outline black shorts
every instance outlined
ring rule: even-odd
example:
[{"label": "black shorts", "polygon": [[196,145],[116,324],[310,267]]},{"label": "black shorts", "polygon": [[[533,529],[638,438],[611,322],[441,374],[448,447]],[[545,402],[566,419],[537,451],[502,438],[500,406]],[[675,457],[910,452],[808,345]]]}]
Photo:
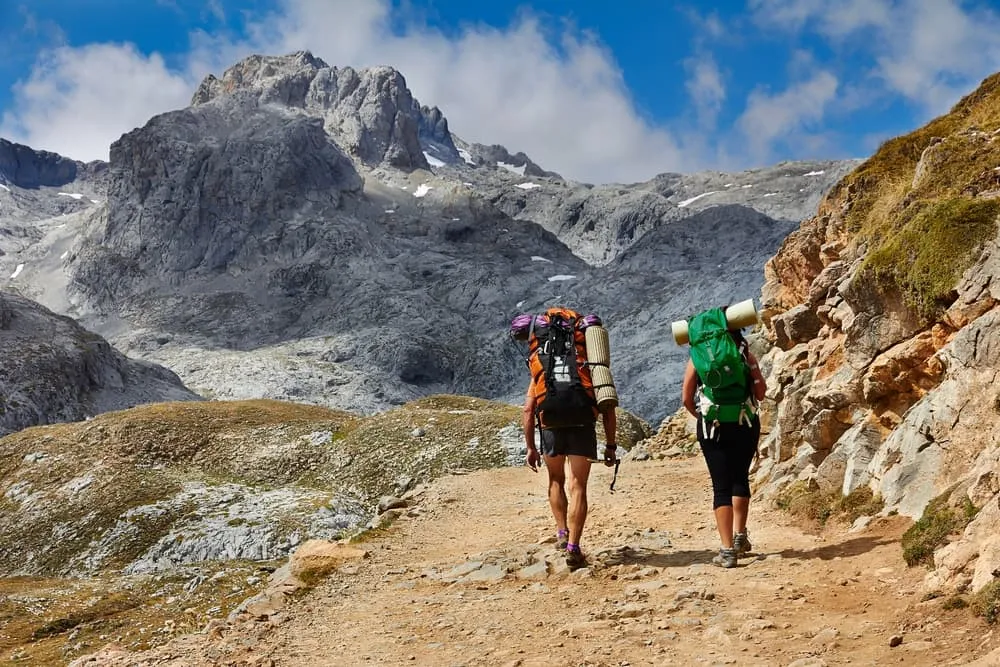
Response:
[{"label": "black shorts", "polygon": [[593,459],[597,459],[597,441],[596,430],[594,426],[585,426],[556,429],[541,429],[541,445],[542,453],[547,456],[576,455]]}]

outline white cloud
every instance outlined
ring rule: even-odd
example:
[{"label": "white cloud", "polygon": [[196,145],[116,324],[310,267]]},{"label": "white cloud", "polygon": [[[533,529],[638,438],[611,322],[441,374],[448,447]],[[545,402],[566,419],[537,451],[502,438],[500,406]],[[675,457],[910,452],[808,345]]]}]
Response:
[{"label": "white cloud", "polygon": [[714,57],[707,53],[702,53],[685,61],[685,66],[688,76],[685,86],[695,108],[695,112],[700,126],[710,130],[715,128],[718,115],[726,98],[726,90],[723,75]]},{"label": "white cloud", "polygon": [[[867,96],[871,98],[886,94],[901,95],[934,114],[944,111],[963,94],[974,88],[981,79],[1000,68],[1000,14],[983,4],[976,6],[956,0],[847,0],[833,4],[822,0],[751,0],[750,5],[757,23],[762,26],[793,31],[811,31],[827,39],[834,47],[868,59],[869,76]],[[857,69],[857,61],[852,57],[849,67]]]},{"label": "white cloud", "polygon": [[744,137],[751,155],[759,161],[770,161],[776,145],[784,143],[790,145],[806,143],[815,148],[817,140],[815,133],[818,124],[836,98],[839,83],[837,77],[828,71],[820,71],[808,79],[794,84],[779,93],[772,94],[762,89],[757,89],[751,93],[745,110],[736,123]]},{"label": "white cloud", "polygon": [[556,48],[535,18],[525,13],[507,29],[471,25],[456,36],[444,35],[422,23],[408,23],[401,31],[391,29],[391,4],[386,0],[284,0],[278,13],[251,18],[245,40],[201,33],[192,34],[192,52],[178,71],[168,71],[159,55],[145,56],[129,45],[94,45],[78,48],[63,47],[47,53],[36,65],[30,77],[16,88],[14,110],[4,115],[0,131],[30,145],[59,151],[79,159],[107,157],[107,144],[157,113],[185,105],[202,75],[217,72],[252,52],[283,53],[305,48],[332,64],[358,66],[392,64],[399,67],[418,100],[443,109],[454,132],[467,140],[504,144],[513,151],[528,151],[537,163],[571,177],[596,181],[645,179],[660,171],[690,168],[672,134],[664,128],[652,125],[638,113],[612,54],[590,35],[566,27]]},{"label": "white cloud", "polygon": [[15,106],[0,119],[0,134],[28,144],[35,148],[56,151],[78,159],[106,159],[110,143],[129,130],[142,125],[154,114],[186,105],[191,97],[192,80],[169,70],[159,55],[145,56],[129,45],[95,44],[77,48],[59,47],[46,52],[35,65],[28,79],[17,84],[14,90]]},{"label": "white cloud", "polygon": [[[157,113],[186,105],[199,80],[254,52],[275,54],[307,49],[333,65],[358,67],[387,64],[399,67],[419,101],[442,108],[453,132],[467,140],[503,144],[513,151],[524,150],[539,164],[569,177],[598,182],[643,180],[658,172],[741,166],[775,157],[777,147],[822,149],[826,136],[820,124],[834,113],[854,113],[882,97],[902,95],[936,113],[974,87],[983,76],[1000,68],[1000,19],[993,10],[972,10],[957,0],[748,0],[752,18],[768,34],[805,30],[826,40],[841,57],[839,63],[818,63],[809,53],[795,52],[784,74],[794,83],[776,91],[755,87],[734,127],[715,132],[721,110],[733,104],[735,87],[712,54],[713,40],[724,39],[720,16],[692,14],[692,56],[685,61],[685,87],[696,123],[682,112],[670,127],[652,122],[637,109],[613,55],[596,37],[564,23],[556,30],[524,11],[505,29],[469,24],[447,35],[429,26],[418,14],[387,0],[280,0],[277,12],[242,16],[245,34],[192,32],[190,52],[169,69],[159,55],[139,53],[133,45],[103,44],[49,49],[40,56],[29,76],[14,89],[14,102],[0,120],[0,135],[80,159],[107,158],[108,144]],[[209,0],[204,11],[222,21],[222,4]],[[866,57],[867,68],[855,65],[858,53]]]}]

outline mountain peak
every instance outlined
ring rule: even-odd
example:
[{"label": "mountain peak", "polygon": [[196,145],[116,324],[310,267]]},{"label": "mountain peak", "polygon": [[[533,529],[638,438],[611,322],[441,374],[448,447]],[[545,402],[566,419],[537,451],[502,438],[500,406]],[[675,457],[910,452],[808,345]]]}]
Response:
[{"label": "mountain peak", "polygon": [[192,99],[192,106],[217,103],[235,95],[249,94],[266,104],[278,104],[322,119],[326,131],[346,150],[367,167],[384,165],[406,170],[430,168],[422,144],[434,147],[435,154],[446,161],[458,161],[459,157],[443,114],[435,107],[423,107],[416,101],[399,71],[389,65],[361,69],[332,67],[306,50],[281,56],[253,55],[228,68],[220,79],[211,74],[203,80]]}]

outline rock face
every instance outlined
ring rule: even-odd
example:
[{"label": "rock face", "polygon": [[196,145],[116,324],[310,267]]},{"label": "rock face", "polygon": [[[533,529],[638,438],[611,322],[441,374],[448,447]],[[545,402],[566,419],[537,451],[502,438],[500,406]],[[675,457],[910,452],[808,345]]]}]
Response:
[{"label": "rock face", "polygon": [[50,152],[40,152],[23,145],[0,139],[0,182],[8,186],[12,185],[22,188],[37,188],[41,186],[61,186],[76,180],[81,167],[80,163]]},{"label": "rock face", "polygon": [[[805,163],[739,174],[666,175],[642,184],[594,186],[570,182],[503,147],[468,143],[452,136],[443,113],[414,101],[400,73],[388,67],[362,70],[332,67],[305,52],[284,56],[253,56],[202,82],[189,108],[161,115],[115,142],[102,192],[68,221],[57,217],[20,223],[28,237],[0,260],[0,271],[23,265],[12,287],[104,334],[127,353],[166,365],[207,396],[227,398],[283,398],[370,412],[432,393],[460,393],[519,401],[526,381],[519,350],[504,335],[513,315],[561,303],[601,315],[610,326],[615,372],[624,406],[655,423],[675,408],[685,351],[669,339],[669,323],[708,306],[749,298],[760,292],[763,266],[818,190],[830,186],[851,163]],[[703,188],[727,190],[725,199]]]},{"label": "rock face", "polygon": [[127,359],[99,336],[84,329],[69,318],[57,315],[33,302],[12,294],[0,293],[0,436],[31,426],[62,421],[78,421],[102,412],[127,408],[138,404],[168,400],[196,400],[197,396],[186,389],[176,375],[166,369],[146,362]]},{"label": "rock face", "polygon": [[1000,563],[991,547],[996,524],[998,443],[996,433],[1000,300],[997,282],[1000,268],[999,189],[987,174],[1000,163],[1000,76],[993,76],[949,114],[911,134],[891,141],[832,190],[815,216],[790,235],[767,267],[762,299],[768,335],[775,347],[762,362],[770,371],[768,393],[774,407],[759,478],[771,492],[799,479],[847,493],[866,485],[883,497],[887,509],[918,518],[930,500],[944,493],[955,498],[965,494],[980,512],[961,538],[938,552],[931,587],[983,586]]}]

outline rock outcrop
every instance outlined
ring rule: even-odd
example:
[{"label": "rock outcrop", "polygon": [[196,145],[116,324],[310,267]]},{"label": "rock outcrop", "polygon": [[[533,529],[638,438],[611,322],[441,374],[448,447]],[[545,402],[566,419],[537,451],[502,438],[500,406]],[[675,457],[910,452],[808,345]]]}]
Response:
[{"label": "rock outcrop", "polygon": [[932,586],[984,585],[1000,563],[992,548],[997,502],[997,377],[1000,323],[1000,272],[1000,191],[993,176],[1000,161],[1000,75],[994,75],[946,115],[915,132],[890,141],[833,189],[815,216],[790,235],[767,267],[762,299],[768,336],[776,347],[763,361],[770,368],[769,395],[774,409],[759,478],[772,491],[799,480],[847,493],[865,485],[878,493],[889,510],[917,518],[934,497],[964,493],[980,512],[960,539],[938,552]]},{"label": "rock outcrop", "polygon": [[35,303],[13,294],[0,293],[0,436],[39,424],[82,420],[106,411],[122,409],[145,403],[168,400],[195,400],[199,397],[186,389],[175,374],[151,363],[127,359],[100,336],[86,330],[68,317],[57,315]]},{"label": "rock outcrop", "polygon": [[76,180],[82,164],[54,153],[34,150],[27,146],[0,139],[0,183],[8,186],[12,185],[22,188],[37,188],[41,186],[61,186]]}]

